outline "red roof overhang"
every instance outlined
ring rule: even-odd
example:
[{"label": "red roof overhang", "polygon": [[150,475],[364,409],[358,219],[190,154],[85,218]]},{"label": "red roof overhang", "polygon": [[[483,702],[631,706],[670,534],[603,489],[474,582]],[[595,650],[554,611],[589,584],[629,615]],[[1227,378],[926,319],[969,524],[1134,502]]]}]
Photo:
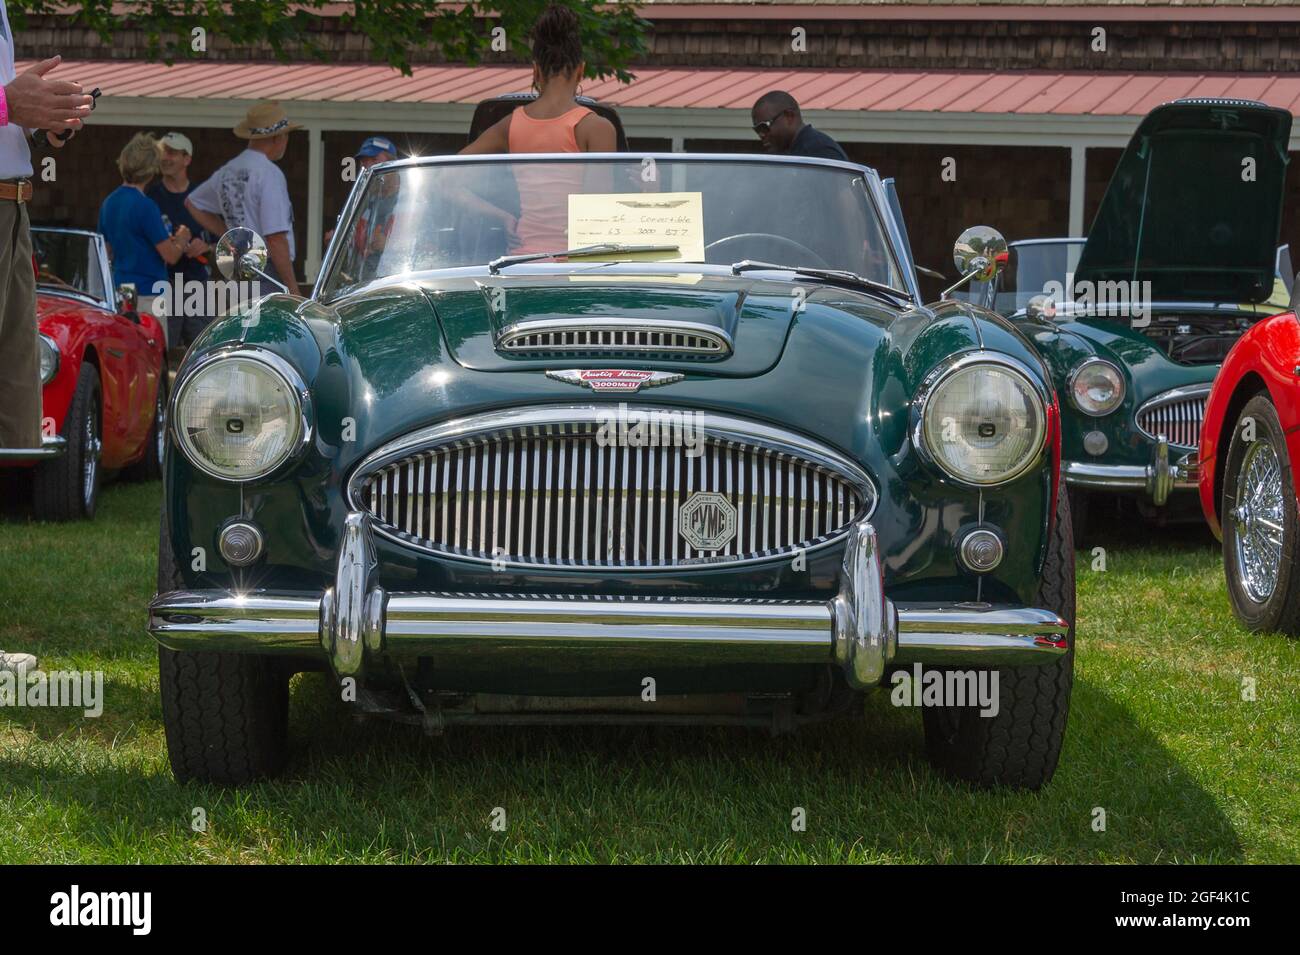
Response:
[{"label": "red roof overhang", "polygon": [[[1259,100],[1300,115],[1300,75],[1216,73],[1020,72],[654,68],[635,69],[636,81],[625,85],[613,80],[584,82],[583,93],[621,108],[680,108],[748,110],[760,93],[777,88],[792,93],[804,110],[1079,116],[1141,116],[1161,103],[1184,97],[1227,97]],[[410,77],[381,65],[280,64],[198,61],[182,61],[173,66],[128,60],[72,61],[62,63],[52,75],[100,87],[105,97],[216,100],[278,99],[286,102],[347,103],[472,104],[496,95],[529,90],[532,70],[515,66],[419,66]],[[18,62],[21,71],[33,61]]]}]

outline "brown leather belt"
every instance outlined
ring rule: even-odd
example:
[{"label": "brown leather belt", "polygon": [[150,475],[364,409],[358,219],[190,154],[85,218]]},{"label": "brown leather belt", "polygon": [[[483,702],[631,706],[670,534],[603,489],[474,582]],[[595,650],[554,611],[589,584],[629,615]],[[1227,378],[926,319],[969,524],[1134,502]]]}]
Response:
[{"label": "brown leather belt", "polygon": [[19,203],[30,202],[32,195],[32,183],[28,180],[24,179],[16,181],[0,181],[0,200],[16,201]]}]

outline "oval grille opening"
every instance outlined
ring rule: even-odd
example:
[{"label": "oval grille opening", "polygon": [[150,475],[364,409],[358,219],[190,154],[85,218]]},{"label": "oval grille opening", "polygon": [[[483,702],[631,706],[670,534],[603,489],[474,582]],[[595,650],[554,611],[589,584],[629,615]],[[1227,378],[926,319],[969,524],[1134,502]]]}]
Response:
[{"label": "oval grille opening", "polygon": [[1198,448],[1208,395],[1200,394],[1172,400],[1155,399],[1153,403],[1140,409],[1137,416],[1137,425],[1149,438],[1155,439],[1163,433],[1170,445],[1191,449]]},{"label": "oval grille opening", "polygon": [[860,486],[817,462],[755,444],[700,434],[691,441],[665,446],[605,443],[597,426],[585,423],[514,429],[414,451],[364,477],[356,496],[382,529],[415,547],[479,560],[591,567],[665,567],[771,557],[824,543],[862,516],[870,502]]}]

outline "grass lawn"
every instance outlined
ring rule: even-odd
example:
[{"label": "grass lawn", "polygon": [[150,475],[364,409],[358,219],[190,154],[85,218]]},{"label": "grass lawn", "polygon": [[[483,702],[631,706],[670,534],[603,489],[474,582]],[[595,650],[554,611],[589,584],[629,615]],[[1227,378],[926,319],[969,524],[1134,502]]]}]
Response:
[{"label": "grass lawn", "polygon": [[[341,861],[605,862],[1300,862],[1300,641],[1246,634],[1230,618],[1218,550],[1204,531],[1133,529],[1105,538],[1107,571],[1092,571],[1090,555],[1080,553],[1078,669],[1067,741],[1054,782],[1039,794],[977,792],[942,780],[924,761],[919,712],[891,708],[884,693],[868,700],[866,721],[819,726],[776,740],[761,732],[711,728],[453,729],[442,739],[427,739],[415,727],[354,722],[320,674],[297,676],[291,699],[291,764],[284,780],[237,791],[174,784],[167,766],[153,642],[144,629],[144,608],[153,591],[159,486],[111,484],[93,524],[40,525],[11,516],[0,524],[0,649],[35,651],[43,668],[105,671],[105,713],[95,720],[69,709],[0,708],[0,862],[318,862]],[[791,831],[793,808],[806,810],[806,832]],[[505,832],[490,827],[494,807],[505,809]],[[1242,700],[1243,677],[1255,680],[1255,702]],[[1106,810],[1105,832],[1093,831],[1094,807]],[[191,829],[196,808],[207,816],[206,832]]]}]

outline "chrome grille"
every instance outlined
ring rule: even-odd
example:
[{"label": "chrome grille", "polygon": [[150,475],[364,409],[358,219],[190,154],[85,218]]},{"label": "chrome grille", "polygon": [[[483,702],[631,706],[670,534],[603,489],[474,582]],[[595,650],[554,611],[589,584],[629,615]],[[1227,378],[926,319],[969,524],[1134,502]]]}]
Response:
[{"label": "chrome grille", "polygon": [[1136,418],[1138,428],[1153,440],[1163,434],[1170,445],[1190,449],[1198,448],[1208,395],[1208,387],[1192,393],[1178,392],[1156,397],[1139,409]]},{"label": "chrome grille", "polygon": [[[603,445],[594,421],[505,429],[412,450],[354,481],[354,498],[374,516],[379,530],[415,547],[482,561],[588,567],[664,567],[765,558],[819,545],[844,532],[874,501],[874,490],[813,460],[730,436],[700,434],[694,458],[686,446]],[[688,541],[678,520],[682,507],[697,491],[721,494],[735,511],[735,534],[714,550],[697,549]]]},{"label": "chrome grille", "polygon": [[497,346],[504,352],[514,354],[562,355],[661,354],[679,357],[718,358],[730,354],[731,346],[728,337],[720,331],[702,326],[630,322],[626,323],[587,323],[565,326],[545,325],[525,325],[505,330]]}]

